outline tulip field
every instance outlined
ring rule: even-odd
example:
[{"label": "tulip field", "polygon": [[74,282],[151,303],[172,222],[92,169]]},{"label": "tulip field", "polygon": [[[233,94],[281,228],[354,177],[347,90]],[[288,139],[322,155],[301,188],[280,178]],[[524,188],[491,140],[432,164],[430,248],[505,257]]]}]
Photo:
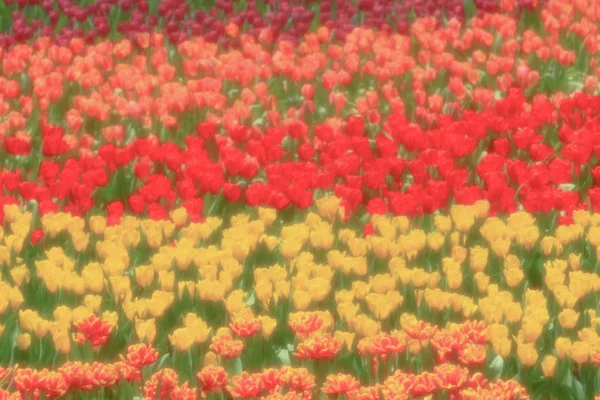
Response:
[{"label": "tulip field", "polygon": [[600,399],[600,0],[0,0],[0,400],[66,399],[71,400],[227,400],[231,399],[342,400],[585,400]]}]

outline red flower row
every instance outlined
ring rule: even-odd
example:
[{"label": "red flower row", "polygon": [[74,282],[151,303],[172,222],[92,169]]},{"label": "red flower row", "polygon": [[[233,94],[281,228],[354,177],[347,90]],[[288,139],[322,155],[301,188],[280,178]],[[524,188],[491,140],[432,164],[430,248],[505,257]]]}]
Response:
[{"label": "red flower row", "polygon": [[[356,211],[363,206],[372,214],[390,211],[401,216],[432,213],[453,203],[470,204],[482,199],[490,201],[492,214],[514,212],[520,203],[529,212],[565,211],[568,215],[577,208],[600,209],[600,167],[589,167],[600,154],[600,142],[597,125],[600,96],[581,94],[562,100],[557,108],[544,97],[537,97],[530,107],[518,91],[511,91],[509,97],[479,113],[466,111],[460,120],[443,117],[436,128],[425,130],[394,113],[384,124],[387,134],[378,134],[373,141],[368,137],[363,118],[351,116],[340,126],[325,123],[314,126],[314,133],[305,122],[294,120],[264,131],[239,125],[222,134],[215,123],[203,122],[197,126],[197,136],[186,136],[184,146],[160,141],[154,136],[143,139],[137,138],[125,145],[103,144],[95,152],[85,147],[77,154],[60,127],[45,124],[42,133],[41,152],[44,158],[35,171],[2,171],[0,183],[4,191],[3,203],[37,200],[41,214],[63,210],[80,216],[95,205],[104,207],[115,223],[127,208],[135,214],[147,213],[151,218],[165,219],[170,208],[183,205],[195,221],[201,218],[205,193],[222,194],[228,202],[244,201],[251,206],[264,205],[280,209],[290,206],[304,209],[312,205],[315,191],[332,192],[343,199],[347,211]],[[31,156],[31,142],[12,135],[6,139],[6,152]],[[299,159],[282,144],[292,142]],[[39,175],[37,184],[31,178],[31,173]],[[577,185],[578,192],[564,185]]]}]

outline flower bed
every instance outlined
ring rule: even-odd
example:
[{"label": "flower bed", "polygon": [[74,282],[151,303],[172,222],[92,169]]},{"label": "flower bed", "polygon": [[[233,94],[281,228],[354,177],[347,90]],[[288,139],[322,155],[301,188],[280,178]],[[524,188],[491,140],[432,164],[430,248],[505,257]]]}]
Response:
[{"label": "flower bed", "polygon": [[163,399],[237,398],[460,399],[589,399],[599,395],[598,266],[600,239],[600,155],[596,1],[553,1],[535,3],[503,2],[266,2],[94,2],[7,2],[0,11],[4,17],[0,74],[0,398]]}]

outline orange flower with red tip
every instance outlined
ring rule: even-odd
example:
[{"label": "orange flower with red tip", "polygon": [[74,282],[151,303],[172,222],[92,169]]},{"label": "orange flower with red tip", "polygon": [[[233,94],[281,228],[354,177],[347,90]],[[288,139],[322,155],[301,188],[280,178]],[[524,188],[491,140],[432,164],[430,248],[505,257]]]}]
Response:
[{"label": "orange flower with red tip", "polygon": [[262,381],[262,374],[248,374],[247,372],[243,372],[241,375],[235,376],[232,379],[231,384],[228,388],[228,392],[235,398],[251,398],[258,397],[263,390]]},{"label": "orange flower with red tip", "polygon": [[500,380],[496,381],[488,388],[493,392],[494,398],[501,399],[519,399],[528,400],[529,396],[525,388],[516,381],[511,379],[506,381]]},{"label": "orange flower with red tip", "polygon": [[266,396],[262,397],[262,400],[310,400],[312,399],[312,395],[308,392],[301,394],[294,392],[288,392],[284,394],[278,393],[270,394]]},{"label": "orange flower with red tip", "polygon": [[196,391],[194,388],[189,387],[189,385],[187,382],[182,385],[177,387],[172,390],[169,396],[169,400],[197,400]]},{"label": "orange flower with red tip", "polygon": [[470,321],[465,322],[460,326],[459,331],[467,337],[468,341],[473,343],[482,344],[488,342],[489,338],[489,331],[484,321]]},{"label": "orange flower with red tip", "polygon": [[44,371],[43,377],[44,381],[44,386],[43,390],[45,394],[48,398],[55,398],[63,396],[69,388],[69,386],[63,375],[58,372],[50,371]]},{"label": "orange flower with red tip", "polygon": [[384,399],[405,400],[409,400],[409,393],[403,386],[395,384],[389,384],[391,385],[386,384],[381,386],[381,390]]},{"label": "orange flower with red tip", "polygon": [[486,358],[487,352],[486,347],[480,344],[471,343],[467,343],[463,348],[459,350],[458,355],[459,361],[465,364],[470,365],[479,365],[483,364]]},{"label": "orange flower with red tip", "polygon": [[[385,381],[384,388],[393,388],[392,392],[396,393],[400,392],[408,394],[412,388],[415,384],[416,380],[415,375],[410,373],[406,373],[400,370],[396,370],[393,376],[388,377]],[[388,398],[387,394],[385,397]]]},{"label": "orange flower with red tip", "polygon": [[231,335],[227,334],[222,334],[217,336],[213,337],[212,342],[210,346],[210,350],[215,353],[224,358],[228,359],[232,359],[236,358],[241,354],[244,349],[244,343],[240,340],[234,339]]},{"label": "orange flower with red tip", "polygon": [[229,327],[237,336],[242,337],[249,337],[254,335],[261,330],[261,321],[257,318],[246,319],[244,318],[238,318],[230,323]]},{"label": "orange flower with red tip", "polygon": [[75,325],[79,333],[77,337],[77,342],[83,345],[86,341],[90,342],[95,349],[105,344],[109,337],[112,329],[111,325],[95,315],[90,315],[90,316],[80,321]]},{"label": "orange flower with red tip", "polygon": [[207,366],[202,369],[196,376],[201,385],[203,392],[219,392],[223,390],[226,386],[228,382],[228,377],[227,373],[223,367],[217,366]]},{"label": "orange flower with red tip", "polygon": [[289,387],[293,390],[299,392],[306,392],[310,391],[316,387],[315,378],[306,368],[295,368],[287,370],[288,383]]},{"label": "orange flower with red tip", "polygon": [[5,390],[1,389],[0,390],[0,400],[21,400],[23,399],[22,395],[18,392],[11,393]]},{"label": "orange flower with red tip", "polygon": [[414,384],[410,391],[411,395],[415,397],[420,397],[432,394],[438,389],[435,375],[428,372],[424,372],[416,376],[415,375]]},{"label": "orange flower with red tip", "polygon": [[30,396],[36,399],[40,394],[39,389],[44,386],[44,381],[38,372],[30,368],[17,369],[13,378],[13,383],[16,389],[23,395]]},{"label": "orange flower with red tip", "polygon": [[97,387],[98,387],[98,382],[89,364],[84,364],[80,362],[67,362],[61,366],[58,370],[64,377],[71,388],[75,388],[84,391],[90,391]]},{"label": "orange flower with red tip", "polygon": [[360,387],[360,383],[357,379],[352,376],[348,374],[344,374],[340,373],[335,375],[329,375],[326,380],[325,384],[323,386],[322,391],[329,395],[335,395],[343,393],[349,393],[359,388]]},{"label": "orange flower with red tip", "polygon": [[372,386],[370,387],[361,387],[357,390],[349,394],[349,400],[380,400],[379,393],[379,386]]},{"label": "orange flower with red tip", "polygon": [[140,369],[151,364],[155,363],[158,358],[159,354],[151,345],[147,344],[135,344],[128,347],[126,357],[121,356],[121,360],[131,366],[135,368]]},{"label": "orange flower with red tip", "polygon": [[423,340],[429,339],[433,337],[437,331],[437,327],[423,321],[417,320],[415,316],[411,314],[402,314],[400,321],[402,328],[408,336],[414,339]]},{"label": "orange flower with red tip", "polygon": [[119,378],[119,372],[116,366],[112,364],[97,363],[93,363],[91,368],[98,386],[103,387],[109,387],[114,386],[118,382]]},{"label": "orange flower with red tip", "polygon": [[443,363],[449,361],[454,353],[459,349],[463,347],[467,340],[463,334],[457,331],[442,330],[437,332],[431,340],[430,342],[432,346],[436,351],[436,359],[438,363]]},{"label": "orange flower with red tip", "polygon": [[30,368],[26,368],[22,369],[16,369],[13,379],[13,383],[16,389],[23,395],[24,395],[36,398],[39,397],[40,388],[43,388],[45,385],[45,381],[43,377],[39,372],[34,370]]},{"label": "orange flower with red tip", "polygon": [[361,339],[357,346],[359,354],[363,356],[381,356],[385,360],[388,354],[397,354],[403,351],[406,347],[406,342],[397,335],[386,333],[380,333],[374,336]]},{"label": "orange flower with red tip", "polygon": [[[151,399],[156,399],[158,394],[158,399],[166,399],[177,386],[178,382],[178,376],[176,372],[170,368],[166,368],[153,374],[145,384],[143,392],[145,397]],[[161,392],[156,393],[157,389]]]},{"label": "orange flower with red tip", "polygon": [[504,381],[499,380],[493,383],[482,386],[471,387],[469,384],[469,388],[465,389],[460,392],[460,398],[464,400],[476,400],[487,399],[491,400],[498,399],[508,400],[521,399],[527,400],[530,398],[525,389],[517,382],[513,380]]},{"label": "orange flower with red tip", "polygon": [[591,355],[591,361],[597,365],[598,366],[600,366],[600,350],[595,350]]},{"label": "orange flower with red tip", "polygon": [[300,359],[329,359],[335,356],[341,349],[341,344],[333,337],[329,333],[312,337],[299,344],[296,349],[294,356]]},{"label": "orange flower with red tip", "polygon": [[297,333],[304,334],[308,334],[316,331],[321,328],[323,324],[323,320],[319,314],[315,312],[299,312],[290,314],[289,324],[292,330]]},{"label": "orange flower with red tip", "polygon": [[280,370],[272,368],[269,368],[262,371],[262,382],[263,388],[266,392],[273,393],[279,392],[286,381],[286,377],[285,373]]},{"label": "orange flower with red tip", "polygon": [[5,380],[7,378],[11,371],[9,368],[1,367],[0,368],[0,382]]},{"label": "orange flower with red tip", "polygon": [[485,378],[483,374],[479,372],[477,372],[470,376],[467,385],[470,388],[483,388],[488,386],[489,385],[489,381]]},{"label": "orange flower with red tip", "polygon": [[466,385],[469,375],[469,371],[465,368],[451,364],[444,364],[435,367],[434,370],[435,378],[438,386],[443,389],[450,391],[454,391],[459,389]]},{"label": "orange flower with red tip", "polygon": [[128,382],[136,382],[141,380],[141,373],[140,369],[133,367],[125,362],[120,361],[115,363],[115,367],[118,373],[121,378]]}]

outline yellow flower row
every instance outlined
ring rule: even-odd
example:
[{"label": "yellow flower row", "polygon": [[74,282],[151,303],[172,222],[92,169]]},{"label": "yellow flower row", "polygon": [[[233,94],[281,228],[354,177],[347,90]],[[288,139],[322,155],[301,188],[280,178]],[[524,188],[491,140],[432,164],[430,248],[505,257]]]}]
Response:
[{"label": "yellow flower row", "polygon": [[[521,211],[505,218],[489,217],[487,202],[452,207],[448,214],[431,217],[431,228],[417,227],[406,217],[372,216],[372,234],[341,220],[343,213],[336,198],[323,198],[303,221],[283,226],[274,210],[259,208],[255,215],[239,214],[226,221],[213,216],[200,223],[189,222],[184,208],[173,211],[168,221],[154,221],[125,216],[118,225],[108,226],[105,218],[98,216],[85,219],[59,213],[41,217],[46,249],[36,261],[24,257],[28,237],[35,222],[31,214],[12,206],[5,207],[5,225],[0,234],[0,261],[9,270],[3,277],[5,290],[0,290],[0,313],[18,309],[23,300],[22,291],[33,279],[42,282],[49,295],[72,294],[71,304],[58,306],[52,318],[27,309],[20,317],[22,331],[44,338],[49,332],[58,350],[68,352],[70,324],[95,313],[114,326],[131,321],[139,339],[155,339],[157,321],[186,301],[222,304],[230,319],[259,316],[265,337],[271,334],[277,323],[277,308],[287,303],[295,311],[313,310],[326,312],[338,321],[336,328],[367,338],[382,331],[382,325],[394,327],[401,310],[428,316],[452,313],[458,317],[483,319],[491,329],[491,342],[496,353],[508,357],[516,342],[518,357],[525,363],[534,364],[539,360],[535,344],[549,330],[549,320],[556,317],[556,357],[587,361],[600,344],[597,334],[597,303],[592,296],[600,291],[600,276],[583,261],[583,255],[596,257],[600,243],[600,214],[575,212],[573,225],[561,226],[543,236],[534,216]],[[173,343],[205,341],[212,327],[196,311],[180,315],[180,323],[172,328],[170,339]],[[533,288],[529,278],[537,267],[540,281]],[[535,254],[543,255],[536,264],[530,262]],[[66,306],[71,317],[62,318]]]}]

